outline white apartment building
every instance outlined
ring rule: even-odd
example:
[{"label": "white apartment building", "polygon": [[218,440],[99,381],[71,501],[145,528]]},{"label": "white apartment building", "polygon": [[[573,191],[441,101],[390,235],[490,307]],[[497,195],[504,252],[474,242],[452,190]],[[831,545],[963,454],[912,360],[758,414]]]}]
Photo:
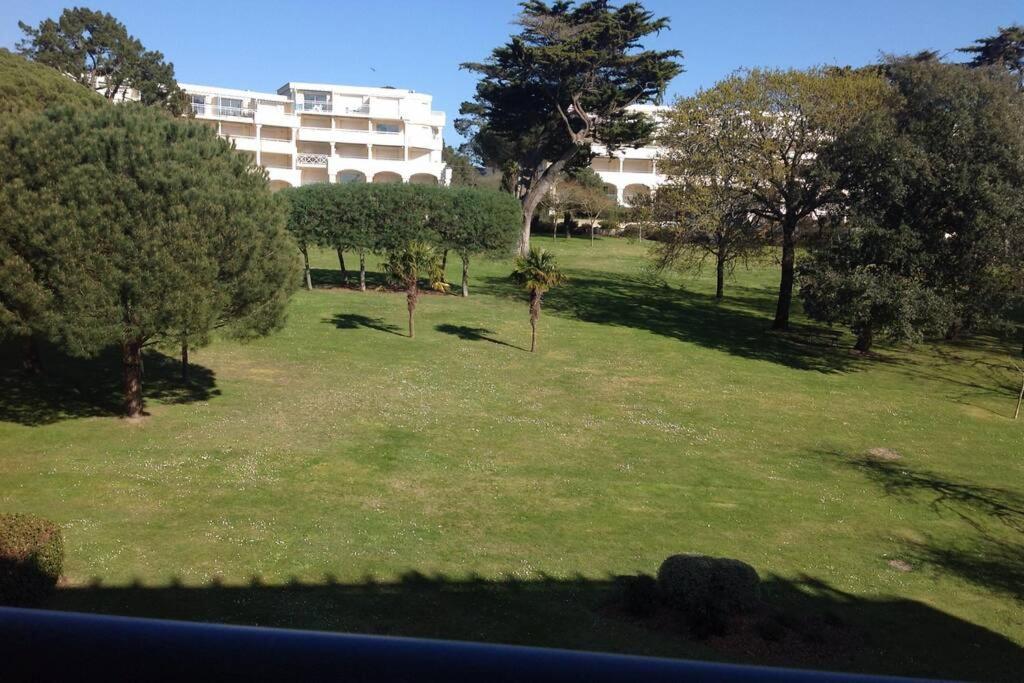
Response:
[{"label": "white apartment building", "polygon": [[218,134],[234,142],[237,149],[251,153],[256,163],[267,170],[272,190],[322,182],[402,182],[420,184],[448,184],[448,171],[442,159],[444,112],[431,110],[432,96],[410,90],[311,83],[288,82],[276,94],[188,84],[178,84],[189,97],[195,118],[216,128]]},{"label": "white apartment building", "polygon": [[[647,146],[639,148],[626,148],[618,150],[609,155],[607,149],[600,145],[593,145],[594,155],[590,166],[605,182],[605,188],[609,197],[615,199],[618,204],[628,206],[632,197],[638,193],[649,193],[666,181],[666,177],[658,172],[658,159],[661,150],[656,146]],[[641,112],[658,120],[660,112],[668,107],[652,105],[633,105],[630,110]]]}]

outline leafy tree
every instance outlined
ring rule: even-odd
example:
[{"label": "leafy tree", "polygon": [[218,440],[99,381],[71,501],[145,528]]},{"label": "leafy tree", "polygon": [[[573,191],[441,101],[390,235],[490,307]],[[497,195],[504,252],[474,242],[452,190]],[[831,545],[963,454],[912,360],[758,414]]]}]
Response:
[{"label": "leafy tree", "polygon": [[[239,334],[262,334],[280,323],[296,271],[281,205],[269,191],[265,174],[207,127],[172,118],[152,109],[130,104],[87,111],[68,108],[52,110],[41,116],[21,117],[0,131],[0,242],[4,260],[17,265],[13,275],[2,279],[3,286],[22,284],[42,305],[20,309],[34,314],[17,322],[75,355],[91,356],[114,343],[121,347],[125,413],[133,417],[142,413],[142,349],[149,344],[205,341],[213,328],[229,327]],[[0,300],[9,301],[12,293],[4,291]]]},{"label": "leafy tree", "polygon": [[517,21],[522,30],[506,44],[493,50],[487,62],[462,64],[462,68],[481,74],[473,101],[462,104],[457,128],[477,140],[475,148],[491,168],[501,169],[506,187],[522,201],[521,255],[529,252],[529,230],[537,208],[559,175],[568,169],[589,164],[592,143],[602,143],[609,149],[646,144],[653,131],[654,122],[627,107],[635,103],[660,100],[669,81],[682,70],[677,60],[681,52],[642,50],[641,40],[668,27],[668,18],[658,18],[634,1],[615,9],[605,0],[582,2],[557,1],[549,5],[539,0],[528,0]]},{"label": "leafy tree", "polygon": [[856,335],[855,349],[868,353],[879,334],[894,340],[917,341],[925,334],[939,332],[948,315],[940,298],[928,287],[925,269],[928,259],[919,257],[921,246],[911,230],[889,230],[868,224],[846,224],[833,238],[813,250],[811,259],[799,268],[800,294],[809,317],[831,324],[844,324]]},{"label": "leafy tree", "polygon": [[574,178],[562,185],[562,192],[567,195],[566,201],[571,210],[588,219],[591,245],[595,237],[595,224],[599,222],[602,216],[607,214],[614,210],[617,205],[615,200],[608,197],[603,185],[595,186],[591,183],[585,184],[578,179]]},{"label": "leafy tree", "polygon": [[532,247],[527,255],[518,257],[515,264],[515,268],[511,276],[514,282],[524,287],[529,294],[529,303],[531,330],[531,352],[535,352],[537,347],[537,325],[541,312],[543,295],[551,289],[565,283],[567,278],[558,267],[554,254],[546,250]]},{"label": "leafy tree", "polygon": [[1005,69],[1016,77],[1019,83],[1024,84],[1024,26],[1017,24],[1005,27],[1000,27],[996,35],[976,40],[974,44],[957,51],[974,55],[969,65],[976,67],[997,66]]},{"label": "leafy tree", "polygon": [[442,152],[442,159],[448,166],[451,171],[450,185],[454,187],[475,186],[479,184],[480,173],[473,165],[472,160],[466,155],[449,145],[444,145]]},{"label": "leafy tree", "polygon": [[125,99],[128,89],[135,89],[142,104],[165,107],[177,116],[188,112],[187,102],[175,79],[173,64],[165,61],[162,53],[145,49],[140,41],[128,33],[127,28],[110,14],[89,9],[76,7],[64,10],[58,20],[44,19],[36,28],[19,21],[19,26],[26,36],[17,46],[19,51],[34,61],[51,67],[104,96],[108,100]]},{"label": "leafy tree", "polygon": [[303,258],[303,273],[306,289],[312,291],[312,285],[309,258],[309,248],[322,240],[324,222],[327,215],[326,194],[318,190],[319,185],[307,185],[299,187],[284,189],[278,194],[286,200],[289,211],[286,226]]},{"label": "leafy tree", "polygon": [[4,49],[0,49],[0,117],[5,121],[20,113],[31,112],[41,112],[46,108],[58,105],[89,107],[97,107],[105,103],[102,98],[78,86],[74,82],[50,68],[29,61]]},{"label": "leafy tree", "polygon": [[723,300],[725,275],[734,271],[737,261],[743,260],[762,249],[766,243],[764,221],[751,212],[747,195],[733,187],[729,176],[720,176],[696,181],[688,181],[673,185],[663,185],[656,190],[656,210],[674,229],[666,231],[667,238],[654,251],[656,268],[660,270],[671,268],[700,270],[709,258],[714,264],[716,275],[716,300]]},{"label": "leafy tree", "polygon": [[446,250],[451,249],[460,256],[462,267],[462,296],[467,298],[470,259],[475,254],[505,254],[515,246],[519,232],[519,206],[515,199],[506,193],[493,190],[473,188],[441,188],[437,193],[437,204],[441,205],[437,211],[438,219],[443,221],[438,227],[442,247]]},{"label": "leafy tree", "polygon": [[412,241],[400,247],[390,249],[387,254],[387,259],[384,265],[385,273],[392,284],[402,287],[406,292],[408,315],[409,338],[414,338],[414,316],[420,294],[419,281],[425,278],[432,289],[439,291],[447,291],[447,286],[443,281],[440,258],[432,245],[419,241]]},{"label": "leafy tree", "polygon": [[[15,121],[18,116],[42,112],[46,108],[62,104],[85,108],[97,108],[105,103],[102,98],[80,87],[64,76],[45,66],[33,63],[0,48],[0,121],[6,123]],[[48,293],[35,282],[32,267],[18,254],[11,251],[9,245],[0,240],[0,336],[20,337],[24,342],[24,368],[31,373],[39,372],[41,368],[36,336],[33,332],[33,321],[39,321],[54,303]]]},{"label": "leafy tree", "polygon": [[802,278],[807,311],[819,319],[849,324],[858,335],[858,348],[868,348],[875,330],[903,338],[920,337],[944,326],[948,337],[986,325],[1001,325],[1020,292],[1020,246],[1024,241],[1024,112],[1024,105],[1012,76],[995,70],[969,70],[953,64],[900,60],[884,65],[884,73],[899,96],[888,106],[877,109],[861,123],[836,140],[825,160],[838,174],[849,178],[850,214],[838,237],[823,248],[813,250],[811,263]]},{"label": "leafy tree", "polygon": [[660,140],[667,150],[660,168],[673,182],[684,183],[687,179],[728,175],[749,200],[750,212],[781,231],[782,249],[780,287],[773,329],[787,329],[793,288],[798,229],[802,222],[845,204],[847,178],[832,172],[822,159],[833,139],[858,122],[864,112],[880,107],[888,95],[887,83],[874,72],[838,69],[784,70],[754,70],[735,74],[692,97],[679,100],[666,115],[666,124]]}]

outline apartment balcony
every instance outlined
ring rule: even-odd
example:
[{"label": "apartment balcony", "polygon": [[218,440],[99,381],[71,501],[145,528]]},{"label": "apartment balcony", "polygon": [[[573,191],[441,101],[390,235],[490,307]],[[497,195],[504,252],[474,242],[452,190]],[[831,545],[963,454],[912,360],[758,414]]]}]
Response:
[{"label": "apartment balcony", "polygon": [[243,119],[250,119],[254,118],[254,110],[250,108],[240,107],[229,107],[217,105],[197,103],[192,103],[192,110],[195,116],[202,118],[220,118]]},{"label": "apartment balcony", "polygon": [[298,153],[296,156],[296,165],[300,167],[315,168],[326,168],[328,165],[328,160],[330,155],[326,154],[310,153]]},{"label": "apartment balcony", "polygon": [[232,141],[238,150],[255,152],[259,145],[259,141],[254,136],[236,135],[231,135],[227,138]]},{"label": "apartment balcony", "polygon": [[260,148],[262,152],[267,153],[287,154],[289,155],[294,154],[296,150],[295,145],[291,140],[287,140],[270,138],[260,138]]}]

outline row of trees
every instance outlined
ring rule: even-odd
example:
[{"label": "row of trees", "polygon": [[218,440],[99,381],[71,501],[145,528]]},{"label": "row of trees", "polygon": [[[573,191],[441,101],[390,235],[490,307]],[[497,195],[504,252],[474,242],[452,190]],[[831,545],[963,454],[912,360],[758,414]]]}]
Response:
[{"label": "row of trees", "polygon": [[366,255],[377,252],[385,257],[385,271],[392,283],[406,291],[409,316],[409,335],[414,337],[414,313],[419,298],[420,282],[425,279],[431,288],[448,290],[444,273],[449,251],[456,254],[462,263],[461,296],[469,296],[469,271],[471,260],[477,254],[507,254],[515,244],[519,233],[519,205],[508,193],[472,187],[437,187],[406,184],[351,184],[316,184],[283,190],[280,194],[287,199],[290,207],[288,228],[297,241],[304,260],[306,288],[312,288],[308,248],[313,245],[336,250],[343,279],[348,277],[343,253],[356,252],[359,262],[359,289],[366,289]]}]

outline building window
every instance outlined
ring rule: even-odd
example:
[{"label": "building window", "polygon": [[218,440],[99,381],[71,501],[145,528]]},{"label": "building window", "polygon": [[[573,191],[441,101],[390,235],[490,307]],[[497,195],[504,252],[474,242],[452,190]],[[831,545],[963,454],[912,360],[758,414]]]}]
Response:
[{"label": "building window", "polygon": [[401,131],[398,124],[388,123],[376,123],[375,128],[376,132],[380,133],[397,134]]},{"label": "building window", "polygon": [[244,102],[239,98],[235,98],[219,97],[220,109],[220,114],[227,116],[242,116],[244,115],[242,103]]},{"label": "building window", "polygon": [[203,95],[192,94],[191,97],[191,103],[193,112],[198,115],[205,114],[206,97]]},{"label": "building window", "polygon": [[303,104],[302,109],[309,111],[329,111],[328,96],[326,93],[303,93]]}]

